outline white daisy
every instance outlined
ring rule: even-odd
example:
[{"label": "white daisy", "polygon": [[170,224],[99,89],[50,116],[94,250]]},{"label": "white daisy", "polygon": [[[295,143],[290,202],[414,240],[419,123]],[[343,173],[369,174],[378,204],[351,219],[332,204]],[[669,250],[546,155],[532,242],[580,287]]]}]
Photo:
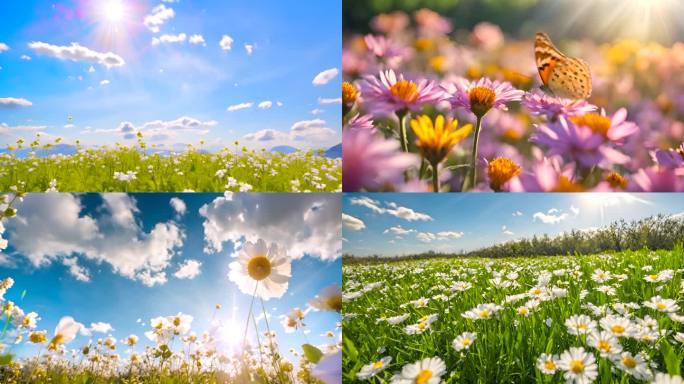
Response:
[{"label": "white daisy", "polygon": [[291,260],[285,251],[276,244],[272,242],[269,247],[264,240],[260,239],[255,243],[248,242],[243,245],[238,255],[238,260],[231,263],[229,276],[230,280],[236,283],[241,291],[246,294],[259,296],[265,300],[282,297],[288,289],[288,282],[291,275]]},{"label": "white daisy", "polygon": [[452,344],[453,348],[457,351],[460,351],[465,349],[469,349],[472,344],[476,339],[477,337],[476,333],[470,332],[465,332],[455,338]]},{"label": "white daisy", "polygon": [[387,368],[392,359],[392,356],[386,356],[372,363],[363,366],[357,374],[357,378],[360,380],[366,380],[376,375],[382,371]]},{"label": "white daisy", "polygon": [[412,364],[408,364],[403,367],[401,372],[394,375],[391,381],[392,384],[439,384],[442,376],[446,371],[446,364],[438,357],[431,358],[426,358]]}]

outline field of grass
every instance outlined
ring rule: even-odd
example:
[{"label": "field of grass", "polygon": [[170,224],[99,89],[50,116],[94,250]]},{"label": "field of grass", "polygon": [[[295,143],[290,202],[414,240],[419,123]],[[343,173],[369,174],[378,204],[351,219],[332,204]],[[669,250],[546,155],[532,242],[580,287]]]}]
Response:
[{"label": "field of grass", "polygon": [[9,152],[0,155],[0,190],[7,191],[13,186],[25,192],[43,192],[49,190],[76,192],[153,192],[157,191],[172,192],[188,191],[201,192],[233,191],[294,192],[333,192],[341,190],[341,160],[324,157],[322,151],[300,151],[288,154],[251,150],[239,147],[227,148],[215,153],[208,153],[199,148],[189,146],[184,152],[171,154],[150,153],[143,141],[139,140],[137,145],[132,147],[121,146],[86,149],[77,146],[75,155],[47,155],[53,144],[40,144],[36,141],[29,146],[29,156],[20,159],[17,153],[21,144],[11,147]]},{"label": "field of grass", "polygon": [[[681,375],[684,362],[684,287],[684,252],[680,246],[671,251],[630,251],[608,254],[552,257],[487,259],[477,258],[451,259],[447,258],[379,263],[350,263],[344,266],[343,374],[345,382],[356,382],[439,383],[439,376],[446,383],[468,382],[489,383],[533,382],[540,383],[621,383],[650,381],[670,383],[670,376]],[[416,366],[410,365],[428,358],[438,358],[444,365],[435,359]]]}]

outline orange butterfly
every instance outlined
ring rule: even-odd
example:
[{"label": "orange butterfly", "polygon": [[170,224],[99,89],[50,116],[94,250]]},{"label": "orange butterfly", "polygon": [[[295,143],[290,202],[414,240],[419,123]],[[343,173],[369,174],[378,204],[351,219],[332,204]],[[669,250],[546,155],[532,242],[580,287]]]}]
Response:
[{"label": "orange butterfly", "polygon": [[587,99],[591,94],[592,90],[592,86],[590,70],[588,65],[584,60],[577,58],[569,57],[559,51],[553,44],[548,35],[542,32],[537,32],[535,42],[535,54],[536,64],[543,84],[556,95],[561,97],[575,99]]}]

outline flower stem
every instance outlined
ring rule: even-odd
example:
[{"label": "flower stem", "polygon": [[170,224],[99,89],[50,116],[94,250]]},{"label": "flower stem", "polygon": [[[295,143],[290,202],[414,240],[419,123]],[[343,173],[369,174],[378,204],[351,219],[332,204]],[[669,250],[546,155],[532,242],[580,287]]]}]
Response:
[{"label": "flower stem", "polygon": [[437,193],[440,192],[440,183],[439,178],[438,163],[432,163],[431,165],[433,170],[432,174],[432,178],[433,192]]},{"label": "flower stem", "polygon": [[400,138],[401,146],[404,152],[409,152],[408,146],[407,129],[407,123],[409,119],[409,111],[400,111],[396,113],[399,118],[400,132]]},{"label": "flower stem", "polygon": [[482,117],[477,115],[476,125],[471,156],[469,178],[466,179],[462,188],[462,192],[470,188],[474,188],[476,183],[477,177],[477,157],[479,136],[481,128],[481,123]]},{"label": "flower stem", "polygon": [[252,310],[257,290],[258,286],[258,282],[256,282],[254,291],[250,305],[248,315],[246,322],[243,340],[242,347],[244,348],[246,344],[247,334],[249,323],[250,318],[252,315]]}]

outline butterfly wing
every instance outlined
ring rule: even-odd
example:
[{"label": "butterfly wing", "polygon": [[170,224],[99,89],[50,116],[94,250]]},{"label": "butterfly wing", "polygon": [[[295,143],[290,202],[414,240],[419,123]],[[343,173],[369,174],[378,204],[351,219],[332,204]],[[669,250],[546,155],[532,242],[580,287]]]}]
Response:
[{"label": "butterfly wing", "polygon": [[566,98],[581,99],[587,98],[591,95],[592,89],[590,69],[587,63],[583,60],[566,56],[554,46],[548,35],[541,32],[537,32],[535,40],[535,58],[538,70],[543,84],[549,88],[555,95]]},{"label": "butterfly wing", "polygon": [[554,69],[565,57],[553,44],[550,39],[549,36],[541,32],[537,32],[535,40],[535,58],[537,67],[542,81],[544,85],[548,85],[548,82]]}]

